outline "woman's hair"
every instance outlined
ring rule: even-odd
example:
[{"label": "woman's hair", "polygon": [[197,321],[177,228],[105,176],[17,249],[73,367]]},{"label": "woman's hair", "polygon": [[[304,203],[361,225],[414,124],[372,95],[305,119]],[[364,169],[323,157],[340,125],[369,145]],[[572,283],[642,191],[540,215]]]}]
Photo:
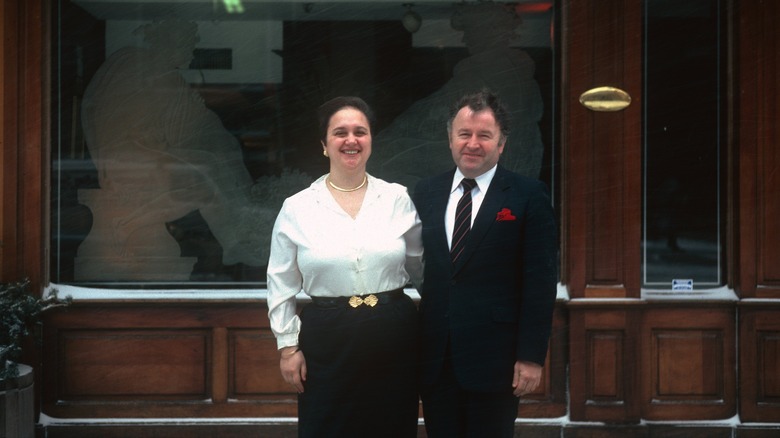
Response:
[{"label": "woman's hair", "polygon": [[319,107],[318,112],[320,140],[324,142],[326,141],[328,125],[332,116],[337,112],[345,108],[353,108],[363,113],[368,121],[370,131],[373,132],[373,127],[375,123],[375,116],[372,110],[366,102],[359,97],[349,96],[341,96],[332,99],[326,102]]}]

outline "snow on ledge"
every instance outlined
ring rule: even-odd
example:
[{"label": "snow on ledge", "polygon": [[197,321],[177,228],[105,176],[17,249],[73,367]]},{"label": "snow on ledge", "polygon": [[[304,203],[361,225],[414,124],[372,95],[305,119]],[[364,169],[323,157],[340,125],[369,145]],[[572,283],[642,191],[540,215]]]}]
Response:
[{"label": "snow on ledge", "polygon": [[[46,296],[55,289],[60,297],[71,296],[74,301],[128,301],[151,300],[176,301],[242,301],[267,300],[267,288],[241,289],[188,288],[184,289],[120,289],[98,288],[51,283],[47,287],[45,291]],[[558,300],[568,301],[569,297],[566,287],[558,283],[556,292]],[[421,297],[415,288],[405,288],[404,292],[416,301]],[[307,301],[311,298],[302,292],[297,295],[298,301]]]},{"label": "snow on ledge", "polygon": [[720,288],[696,290],[684,291],[675,291],[668,289],[663,290],[649,289],[641,289],[641,298],[649,301],[658,300],[693,301],[701,300],[716,301],[738,301],[739,299],[734,290],[725,286]]},{"label": "snow on ledge", "polygon": [[39,422],[42,426],[65,425],[63,424],[73,425],[96,424],[131,425],[136,425],[140,424],[149,425],[165,424],[167,425],[196,424],[278,424],[283,423],[294,424],[298,421],[297,417],[236,417],[192,418],[188,417],[176,418],[61,418],[51,417],[41,412]]},{"label": "snow on ledge", "polygon": [[[44,426],[69,425],[85,425],[89,424],[121,426],[130,425],[186,425],[190,424],[207,425],[233,424],[238,425],[252,425],[297,424],[298,417],[231,417],[197,418],[188,417],[172,418],[57,418],[41,413],[39,423]],[[655,421],[640,419],[638,425],[673,425],[679,427],[695,427],[706,426],[735,428],[740,426],[763,427],[777,427],[780,423],[742,422],[738,414],[730,418],[719,420]],[[594,421],[573,421],[567,415],[556,418],[516,418],[515,424],[556,425],[563,427],[574,426],[610,426],[610,423]],[[418,425],[424,425],[424,418],[418,418]]]},{"label": "snow on ledge", "polygon": [[[45,295],[56,289],[59,297],[71,296],[74,301],[134,301],[151,300],[174,301],[254,301],[267,299],[267,288],[239,289],[191,288],[187,289],[120,289],[96,288],[52,283],[46,287]],[[404,292],[412,298],[419,299],[419,295],[415,288],[405,288]],[[300,301],[307,301],[311,298],[301,291],[296,298]]]},{"label": "snow on ledge", "polygon": [[193,288],[189,289],[119,289],[97,288],[69,285],[64,285],[52,283],[46,289],[46,293],[56,288],[59,297],[71,296],[74,301],[117,301],[140,300],[166,300],[170,301],[199,300],[264,300],[267,296],[267,289],[210,289],[206,288],[198,289]]}]

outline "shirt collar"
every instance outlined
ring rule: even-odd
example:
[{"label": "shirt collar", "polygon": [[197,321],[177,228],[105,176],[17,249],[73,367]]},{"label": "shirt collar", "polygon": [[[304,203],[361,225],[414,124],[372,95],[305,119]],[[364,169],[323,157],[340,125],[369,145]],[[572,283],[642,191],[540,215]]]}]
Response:
[{"label": "shirt collar", "polygon": [[[475,178],[475,180],[477,183],[477,187],[481,192],[485,192],[489,186],[496,172],[497,168],[497,164],[490,169],[484,173]],[[450,194],[456,191],[460,185],[463,178],[466,178],[460,170],[459,168],[455,168],[455,175],[454,173]]]},{"label": "shirt collar", "polygon": [[[337,207],[339,211],[344,211],[338,205],[332,195],[331,195],[327,186],[327,179],[330,173],[326,173],[311,183],[310,187],[317,195],[319,200],[326,199],[329,201],[333,200],[333,205]],[[366,193],[362,204],[361,209],[371,204],[376,199],[382,195],[382,192],[379,187],[381,180],[367,173],[367,184]]]}]

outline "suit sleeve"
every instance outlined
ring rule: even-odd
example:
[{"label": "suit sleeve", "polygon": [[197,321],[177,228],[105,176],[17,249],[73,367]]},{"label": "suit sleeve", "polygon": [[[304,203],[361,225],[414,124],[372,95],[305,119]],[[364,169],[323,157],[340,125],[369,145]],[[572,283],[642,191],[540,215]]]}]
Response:
[{"label": "suit sleeve", "polygon": [[522,233],[521,261],[522,265],[520,315],[518,326],[517,360],[528,361],[544,365],[551,331],[552,319],[557,290],[558,243],[557,238],[557,225],[551,201],[545,185],[540,182],[532,193],[527,211],[527,216]]}]

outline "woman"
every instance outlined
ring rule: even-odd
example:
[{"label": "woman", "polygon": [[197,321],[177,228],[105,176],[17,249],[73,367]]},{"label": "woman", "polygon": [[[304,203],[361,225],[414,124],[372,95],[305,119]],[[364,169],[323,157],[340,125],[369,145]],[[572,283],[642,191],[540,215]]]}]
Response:
[{"label": "woman", "polygon": [[[421,225],[411,200],[403,186],[386,182],[366,174],[366,163],[371,154],[373,113],[364,101],[356,97],[338,97],[323,104],[319,110],[320,132],[323,155],[330,160],[330,172],[285,201],[274,226],[268,270],[268,296],[269,318],[281,354],[280,367],[284,379],[298,390],[299,437],[416,437],[418,403],[416,383],[416,306],[402,290],[410,279],[418,288],[422,277]],[[312,300],[297,317],[295,295],[302,289]]]}]

